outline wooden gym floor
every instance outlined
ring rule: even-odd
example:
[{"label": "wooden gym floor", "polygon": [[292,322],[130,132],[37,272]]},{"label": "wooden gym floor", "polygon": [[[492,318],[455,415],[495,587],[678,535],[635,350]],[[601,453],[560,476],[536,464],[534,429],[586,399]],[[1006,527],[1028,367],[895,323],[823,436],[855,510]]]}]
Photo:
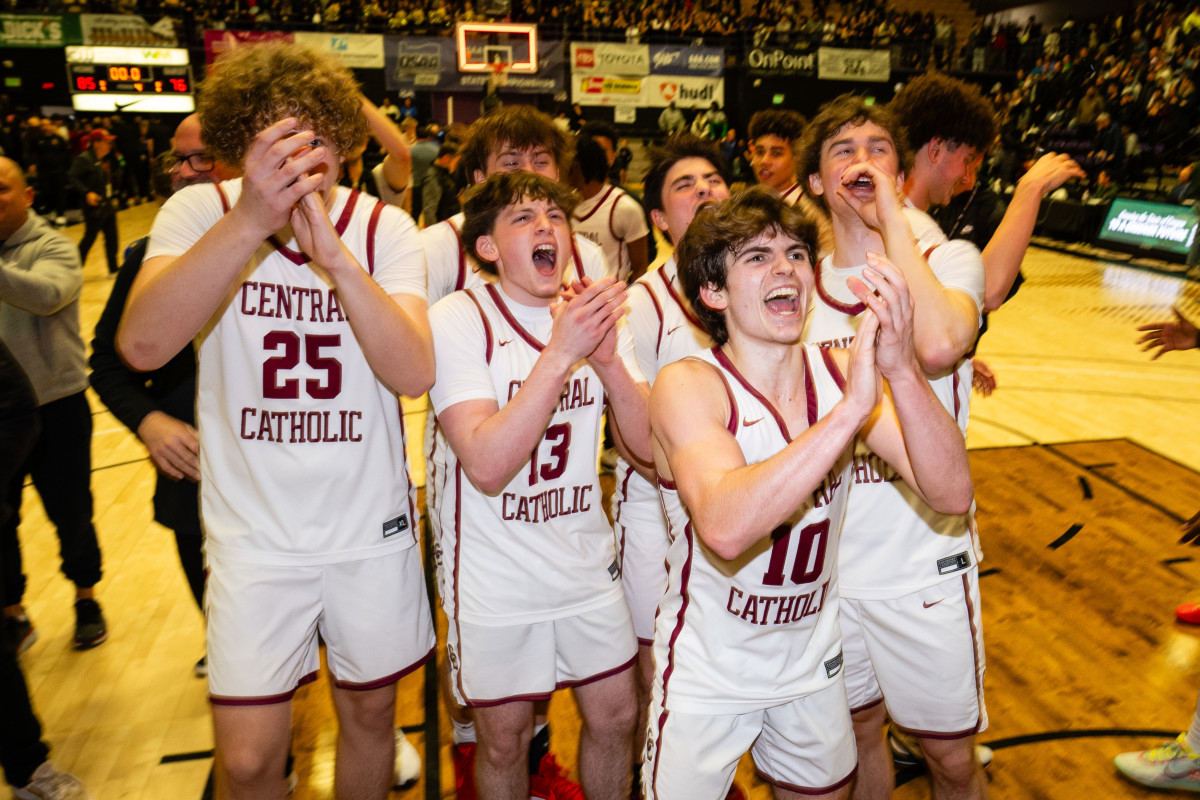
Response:
[{"label": "wooden gym floor", "polygon": [[[1167,318],[1173,303],[1200,319],[1200,286],[1178,278],[1034,248],[1025,261],[1026,285],[993,319],[979,353],[998,375],[999,388],[991,398],[974,397],[969,435],[986,559],[982,565],[990,727],[980,738],[997,750],[990,774],[992,798],[1137,798],[1154,796],[1119,779],[1110,763],[1114,753],[1151,746],[1188,725],[1200,686],[1200,631],[1173,621],[1175,604],[1200,598],[1200,552],[1177,543],[1179,523],[1200,508],[1200,351],[1173,353],[1153,363],[1133,345],[1135,325]],[[58,572],[57,542],[32,488],[26,491],[20,532],[30,584],[24,601],[41,637],[21,661],[56,762],[85,779],[97,800],[199,800],[209,775],[211,738],[204,681],[192,676],[192,665],[203,652],[202,620],[186,589],[170,533],[151,521],[152,467],[140,445],[93,396],[95,518],[105,558],[105,578],[97,589],[109,622],[109,642],[89,652],[72,651],[72,588]],[[324,681],[303,689],[295,704],[298,800],[331,797],[334,730]],[[84,335],[88,340],[111,287],[99,242],[86,263],[82,308]],[[554,749],[564,764],[573,765],[577,722],[569,696],[561,696],[553,704]],[[398,722],[419,731],[409,737],[422,750],[423,680],[418,673],[401,683]],[[147,232],[155,207],[143,204],[119,214],[122,245]],[[454,796],[445,715],[441,715],[442,796]],[[899,799],[928,797],[928,784],[921,775],[900,774]],[[739,780],[754,800],[771,796],[743,765]],[[398,797],[425,798],[423,781]],[[421,431],[419,404],[415,404],[409,430]],[[66,230],[77,241],[82,225]]]}]

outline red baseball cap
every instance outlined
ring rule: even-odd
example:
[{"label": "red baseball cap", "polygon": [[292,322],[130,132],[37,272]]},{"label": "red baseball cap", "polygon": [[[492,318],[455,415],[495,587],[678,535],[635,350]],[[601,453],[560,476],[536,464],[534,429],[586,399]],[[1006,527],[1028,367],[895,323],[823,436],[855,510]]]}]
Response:
[{"label": "red baseball cap", "polygon": [[108,133],[108,131],[102,128],[95,128],[87,134],[87,139],[89,143],[97,141],[110,141],[115,139],[116,137]]}]

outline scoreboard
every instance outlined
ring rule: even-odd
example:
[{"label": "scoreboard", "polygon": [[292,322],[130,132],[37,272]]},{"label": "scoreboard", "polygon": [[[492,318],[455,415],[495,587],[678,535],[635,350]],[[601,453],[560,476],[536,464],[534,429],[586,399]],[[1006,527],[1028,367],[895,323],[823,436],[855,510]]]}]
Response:
[{"label": "scoreboard", "polygon": [[128,110],[132,112],[174,112],[189,113],[195,109],[191,69],[186,50],[169,48],[86,47],[67,47],[67,75],[74,108],[79,111],[104,112]]}]

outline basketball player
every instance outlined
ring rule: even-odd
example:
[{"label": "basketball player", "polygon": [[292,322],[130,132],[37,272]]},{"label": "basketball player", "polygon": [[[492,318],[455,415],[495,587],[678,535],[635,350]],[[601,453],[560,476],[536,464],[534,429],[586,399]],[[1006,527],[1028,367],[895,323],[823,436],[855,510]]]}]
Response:
[{"label": "basketball player", "polygon": [[[462,170],[477,183],[498,172],[529,171],[557,181],[572,161],[573,143],[547,116],[530,106],[504,106],[472,125],[460,150]],[[475,267],[461,236],[465,213],[459,213],[420,232],[427,260],[427,294],[431,305],[454,291],[482,286],[496,277]],[[429,413],[425,431],[427,519],[432,531],[436,557],[441,564],[439,514],[445,481],[450,477],[445,466],[446,443],[433,414]],[[476,735],[467,710],[458,706],[452,691],[445,691],[445,697],[454,730],[454,760],[459,797],[469,800],[473,787],[472,766]],[[610,273],[600,246],[577,234],[573,241],[572,274],[598,280]],[[531,768],[540,773],[535,783],[540,790],[545,782],[561,783],[560,769],[549,758],[549,732],[541,715],[531,757]],[[439,567],[439,591],[447,591],[444,571]],[[443,669],[441,675],[444,681],[448,676]]]},{"label": "basketball player", "polygon": [[528,746],[533,733],[535,701],[548,699],[553,690],[571,685],[582,716],[579,767],[583,789],[590,800],[616,800],[627,796],[635,710],[633,669],[637,643],[621,589],[611,529],[601,507],[596,465],[601,419],[605,409],[639,461],[649,461],[645,381],[638,369],[631,342],[617,325],[624,312],[625,286],[613,278],[574,280],[558,300],[572,259],[571,191],[544,176],[521,171],[493,175],[466,196],[463,236],[480,268],[497,273],[497,282],[447,296],[430,311],[440,377],[430,395],[448,443],[447,479],[440,508],[442,599],[449,621],[447,655],[457,700],[473,709],[479,739],[474,776],[481,797],[514,799],[529,797]]},{"label": "basketball player", "polygon": [[[996,126],[993,107],[975,86],[939,73],[928,73],[913,80],[898,93],[889,106],[905,130],[916,157],[903,187],[907,201],[917,208],[935,215],[947,237],[969,239],[982,251],[985,274],[984,316],[979,336],[987,329],[987,313],[996,309],[1019,289],[1022,281],[1019,269],[1033,232],[1042,199],[1070,179],[1087,177],[1081,167],[1066,154],[1046,153],[1020,179],[1007,206],[993,190],[976,185],[976,173],[995,136]],[[996,387],[995,377],[983,362],[974,360],[974,383],[986,397]],[[953,199],[970,192],[964,200]]]},{"label": "basketball player", "polygon": [[243,167],[243,180],[183,188],[159,212],[118,336],[118,347],[133,368],[154,370],[195,337],[197,342],[201,496],[210,571],[206,598],[210,694],[213,706],[217,792],[220,798],[283,798],[292,693],[318,669],[317,633],[326,644],[339,727],[335,793],[342,798],[385,798],[393,780],[394,682],[432,654],[433,632],[422,581],[414,495],[406,468],[403,423],[396,392],[418,397],[432,383],[433,363],[423,286],[424,264],[415,227],[403,212],[336,185],[340,159],[367,135],[354,78],[337,60],[296,45],[272,44],[236,50],[217,63],[199,107],[203,138],[214,157]]},{"label": "basketball player", "polygon": [[577,142],[575,157],[569,175],[570,184],[580,192],[582,199],[574,212],[573,230],[601,246],[607,263],[613,268],[618,278],[624,281],[636,280],[644,274],[648,265],[647,238],[649,231],[641,205],[624,190],[611,184],[608,179],[609,165],[599,139],[582,135]]},{"label": "basketball player", "polygon": [[[972,798],[986,795],[986,782],[974,753],[974,735],[987,726],[982,690],[983,660],[977,575],[978,547],[969,515],[936,513],[871,451],[855,455],[852,490],[839,552],[846,681],[860,759],[854,798],[887,798],[894,787],[893,769],[881,732],[885,709],[899,729],[919,737],[930,767],[935,798]],[[861,98],[844,95],[824,105],[805,132],[803,152],[808,191],[825,207],[834,235],[834,251],[816,267],[816,298],[805,327],[805,341],[841,347],[852,340],[870,315],[852,287],[874,255],[883,253],[903,271],[915,311],[913,334],[917,355],[938,397],[965,433],[971,366],[961,357],[975,340],[984,281],[979,251],[966,240],[948,241],[925,214],[901,204],[899,192],[910,157],[896,121],[886,109],[866,105]]]},{"label": "basketball player", "polygon": [[[621,561],[621,578],[638,640],[638,709],[643,715],[648,708],[654,672],[653,645],[655,613],[667,582],[665,564],[669,539],[652,465],[639,465],[640,471],[623,458],[617,460],[612,510]],[[673,245],[679,241],[700,207],[729,199],[727,168],[716,143],[686,132],[669,137],[661,149],[654,153],[643,182],[651,219]],[[640,368],[652,384],[662,366],[712,346],[712,341],[684,298],[674,254],[662,266],[639,279],[629,290],[627,326],[633,337]],[[643,753],[639,741],[635,755],[635,782]]]},{"label": "basketball player", "polygon": [[798,112],[785,109],[769,109],[756,112],[751,116],[747,131],[751,144],[751,168],[758,182],[774,190],[790,205],[794,205],[803,195],[801,183],[796,174],[794,152],[805,127],[805,120]]},{"label": "basketball player", "polygon": [[[814,283],[811,262],[817,227],[766,188],[754,188],[698,215],[676,251],[685,295],[717,346],[663,368],[651,396],[652,441],[659,483],[671,531],[668,590],[661,603],[655,631],[656,675],[643,781],[646,798],[722,798],[742,756],[749,749],[777,798],[846,797],[855,769],[855,752],[843,678],[837,618],[837,541],[851,478],[851,447],[861,429],[867,442],[936,508],[961,513],[971,504],[972,489],[964,442],[953,420],[939,404],[914,354],[912,308],[901,270],[874,253],[862,279],[850,282],[857,298],[869,308],[853,350],[823,350],[800,339]],[[890,382],[890,399],[881,400],[880,375]]]}]

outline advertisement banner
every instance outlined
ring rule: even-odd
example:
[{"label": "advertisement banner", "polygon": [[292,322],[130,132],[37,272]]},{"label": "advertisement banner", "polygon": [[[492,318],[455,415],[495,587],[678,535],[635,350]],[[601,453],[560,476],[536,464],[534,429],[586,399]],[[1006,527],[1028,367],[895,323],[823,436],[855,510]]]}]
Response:
[{"label": "advertisement banner", "polygon": [[656,75],[674,75],[718,78],[723,76],[725,61],[725,55],[723,49],[718,48],[671,45],[651,45],[649,51],[651,72]]},{"label": "advertisement banner", "polygon": [[345,66],[355,69],[383,69],[385,64],[383,39],[382,35],[366,34],[294,33],[294,42],[314,48],[320,52],[334,55],[340,59]]},{"label": "advertisement banner", "polygon": [[[77,16],[0,14],[0,47],[35,48],[62,47],[66,45],[79,43]],[[68,20],[73,23],[70,27],[74,29],[74,40],[68,38]]]},{"label": "advertisement banner", "polygon": [[79,20],[82,44],[95,46],[150,47],[178,47],[178,41],[172,25],[157,24],[152,27],[141,16],[118,14],[79,14]]},{"label": "advertisement banner", "polygon": [[617,76],[644,76],[650,73],[650,62],[649,47],[645,45],[606,43],[572,43],[570,47],[571,70]]},{"label": "advertisement banner", "polygon": [[588,73],[573,71],[571,78],[571,102],[586,106],[608,106],[623,105],[636,106],[643,105],[643,84],[646,79],[634,77],[627,78],[595,73]]},{"label": "advertisement banner", "polygon": [[[388,91],[483,91],[492,73],[459,73],[457,67],[455,40],[444,37],[386,36],[384,40],[385,80]],[[563,46],[562,40],[538,40],[538,72],[534,74],[507,73],[501,91],[526,94],[565,92]]]},{"label": "advertisement banner", "polygon": [[801,76],[813,76],[816,71],[816,53],[795,53],[777,47],[753,48],[747,54],[746,62],[751,75],[758,77]]},{"label": "advertisement banner", "polygon": [[824,80],[842,80],[872,82],[887,82],[890,76],[890,50],[862,50],[821,47],[818,51],[818,78]]},{"label": "advertisement banner", "polygon": [[242,44],[250,44],[267,41],[294,42],[293,34],[279,31],[240,31],[218,30],[204,30],[205,63],[210,64],[220,55],[227,50]]},{"label": "advertisement banner", "polygon": [[714,101],[721,107],[725,106],[723,78],[698,78],[678,76],[652,75],[643,80],[643,104],[648,107],[666,107],[673,100],[679,108],[701,107],[708,108]]}]

